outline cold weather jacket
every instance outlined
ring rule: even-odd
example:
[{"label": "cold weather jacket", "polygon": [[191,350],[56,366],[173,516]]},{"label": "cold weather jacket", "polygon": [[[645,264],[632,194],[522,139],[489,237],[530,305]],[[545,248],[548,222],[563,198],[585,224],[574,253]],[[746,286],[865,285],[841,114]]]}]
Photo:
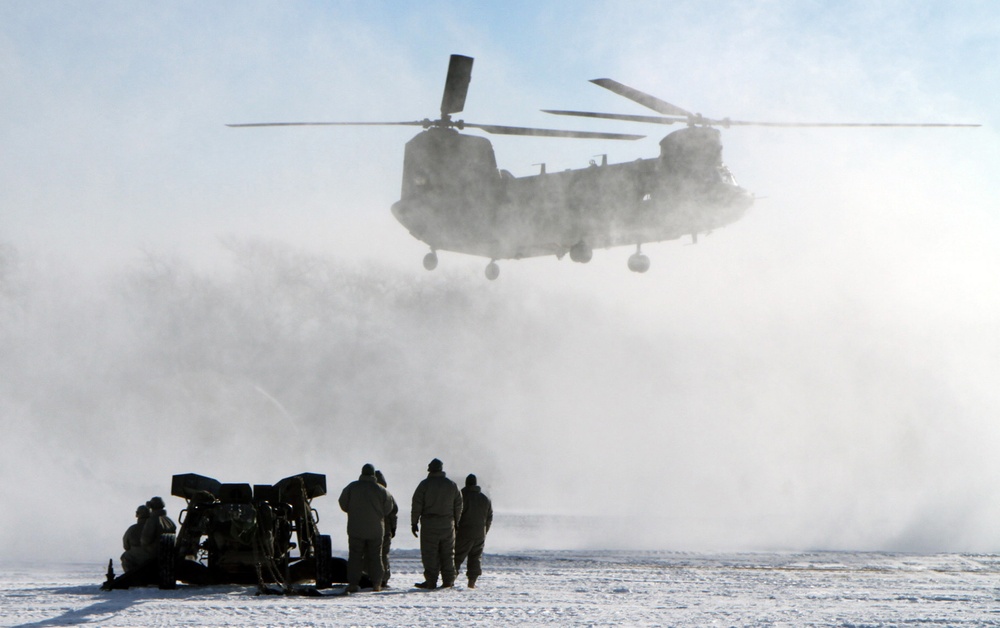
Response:
[{"label": "cold weather jacket", "polygon": [[462,495],[455,482],[447,478],[443,471],[428,473],[428,477],[420,482],[413,495],[411,509],[411,525],[421,524],[425,528],[448,528],[453,529],[461,517],[463,505]]},{"label": "cold weather jacket", "polygon": [[378,484],[374,475],[361,475],[358,480],[351,483],[344,488],[339,499],[340,508],[348,515],[347,533],[349,537],[363,539],[383,539],[386,518],[392,510],[394,503],[385,488]]},{"label": "cold weather jacket", "polygon": [[491,526],[493,515],[491,500],[481,492],[481,486],[467,486],[461,489],[463,500],[463,510],[457,530],[457,537],[477,540],[485,538]]},{"label": "cold weather jacket", "polygon": [[150,517],[145,524],[141,536],[141,545],[145,548],[153,548],[159,541],[159,537],[163,534],[171,534],[176,532],[176,524],[168,517],[165,509],[157,509],[151,511]]},{"label": "cold weather jacket", "polygon": [[385,527],[384,534],[386,538],[391,538],[395,536],[397,528],[398,516],[398,506],[391,494],[389,494],[390,499],[392,502],[392,506],[390,511],[387,515],[385,521]]},{"label": "cold weather jacket", "polygon": [[148,517],[142,517],[137,519],[137,522],[131,525],[126,531],[123,536],[123,547],[126,551],[131,549],[140,547],[142,542],[142,533],[145,525],[148,520]]}]

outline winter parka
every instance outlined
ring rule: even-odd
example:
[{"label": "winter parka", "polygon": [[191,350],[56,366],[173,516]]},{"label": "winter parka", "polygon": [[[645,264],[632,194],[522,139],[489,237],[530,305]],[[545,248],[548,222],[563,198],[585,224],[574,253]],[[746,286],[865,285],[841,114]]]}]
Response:
[{"label": "winter parka", "polygon": [[123,536],[123,548],[127,551],[131,549],[140,547],[142,542],[142,533],[149,516],[138,518],[136,523],[132,524],[126,531]]},{"label": "winter parka", "polygon": [[168,517],[165,509],[156,509],[151,511],[150,517],[145,524],[141,536],[141,545],[145,548],[153,548],[159,541],[159,537],[163,534],[171,534],[176,532],[176,524]]},{"label": "winter parka", "polygon": [[463,512],[459,521],[457,532],[458,537],[477,540],[485,539],[492,523],[493,514],[491,500],[481,492],[481,486],[465,486],[461,491],[463,498]]},{"label": "winter parka", "polygon": [[463,505],[462,495],[455,482],[447,478],[443,471],[428,472],[428,477],[421,481],[414,493],[411,506],[411,525],[419,524],[426,528],[453,528],[461,518]]},{"label": "winter parka", "polygon": [[385,521],[393,508],[394,502],[385,488],[378,484],[374,475],[361,475],[357,481],[352,482],[343,489],[339,499],[340,508],[348,515],[347,533],[349,537],[364,539],[377,539],[381,541],[385,532]]}]

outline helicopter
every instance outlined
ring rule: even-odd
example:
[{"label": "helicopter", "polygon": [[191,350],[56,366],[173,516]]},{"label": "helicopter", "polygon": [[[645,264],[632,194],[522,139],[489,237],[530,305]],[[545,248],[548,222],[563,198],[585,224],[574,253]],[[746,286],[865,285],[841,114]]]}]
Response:
[{"label": "helicopter", "polygon": [[438,251],[449,251],[489,258],[484,275],[495,281],[500,271],[497,261],[553,255],[580,263],[590,262],[594,249],[635,246],[626,264],[631,272],[645,273],[651,264],[641,245],[692,236],[692,240],[740,220],[754,203],[754,195],[740,186],[722,160],[721,127],[740,126],[844,127],[861,126],[980,126],[971,124],[905,123],[783,123],[712,119],[693,113],[611,79],[595,79],[591,82],[657,112],[660,116],[617,114],[564,110],[541,110],[549,114],[667,125],[683,123],[684,127],[667,134],[660,142],[659,156],[609,165],[606,155],[584,168],[547,173],[543,163],[536,175],[517,177],[498,167],[492,144],[485,138],[459,132],[475,128],[492,134],[634,141],[644,135],[520,127],[473,123],[451,117],[464,110],[474,58],[451,54],[438,119],[386,122],[281,122],[228,124],[232,127],[363,125],[418,126],[424,128],[405,145],[400,199],[390,207],[395,218],[417,239],[430,246],[422,265],[429,271],[438,266]]}]

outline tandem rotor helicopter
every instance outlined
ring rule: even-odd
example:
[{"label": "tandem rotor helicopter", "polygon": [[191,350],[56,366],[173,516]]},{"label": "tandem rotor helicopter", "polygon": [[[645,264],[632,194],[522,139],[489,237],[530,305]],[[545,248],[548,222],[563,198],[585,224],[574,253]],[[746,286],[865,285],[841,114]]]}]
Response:
[{"label": "tandem rotor helicopter", "polygon": [[464,109],[474,58],[457,54],[451,56],[438,119],[394,122],[290,122],[233,124],[229,127],[368,125],[417,126],[424,129],[405,145],[401,197],[391,208],[393,215],[413,236],[431,247],[422,264],[429,271],[438,265],[437,251],[450,251],[489,258],[484,274],[492,281],[500,275],[497,260],[568,254],[573,262],[588,263],[595,249],[634,245],[627,268],[642,274],[651,264],[641,245],[689,236],[693,239],[741,219],[755,198],[738,184],[721,159],[722,147],[719,127],[742,126],[823,127],[975,127],[979,124],[905,123],[794,123],[754,122],[705,118],[608,78],[590,81],[656,112],[658,116],[612,114],[580,111],[542,110],[551,114],[668,125],[679,122],[686,125],[661,139],[659,157],[614,164],[590,162],[590,167],[547,173],[543,164],[538,175],[519,177],[498,168],[492,145],[487,139],[458,132],[472,128],[496,134],[620,140],[638,140],[642,135],[529,128],[471,123],[451,118]]}]

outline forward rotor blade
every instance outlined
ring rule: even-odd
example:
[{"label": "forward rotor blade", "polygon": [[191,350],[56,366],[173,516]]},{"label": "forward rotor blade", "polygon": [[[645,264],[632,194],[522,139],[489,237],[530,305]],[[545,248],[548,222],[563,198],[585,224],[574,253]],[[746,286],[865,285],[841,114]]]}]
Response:
[{"label": "forward rotor blade", "polygon": [[651,116],[624,114],[614,114],[591,112],[559,110],[540,110],[546,113],[558,115],[582,117],[617,120],[668,125],[688,120],[682,117],[671,117]]},{"label": "forward rotor blade", "polygon": [[637,140],[646,136],[641,135],[563,130],[545,129],[491,125],[468,123],[464,123],[464,127],[475,128],[494,134],[552,137],[621,140]]},{"label": "forward rotor blade", "polygon": [[450,59],[449,67],[442,99],[441,112],[442,117],[452,113],[460,112],[464,109],[467,93],[471,78],[471,71],[474,59],[470,57],[453,54]]},{"label": "forward rotor blade", "polygon": [[227,124],[226,127],[276,127],[299,126],[425,126],[429,121],[401,121],[399,122],[286,122],[252,123]]},{"label": "forward rotor blade", "polygon": [[693,114],[681,108],[650,95],[611,79],[603,78],[601,79],[593,79],[591,82],[646,107],[663,115],[688,117],[693,116]]},{"label": "forward rotor blade", "polygon": [[[496,134],[557,137],[601,139],[630,140],[642,139],[645,135],[556,130],[469,123],[460,121],[453,123],[449,122],[448,126],[460,129],[467,128],[474,128]],[[226,127],[278,127],[301,126],[415,126],[430,128],[438,125],[441,121],[422,120],[422,121],[382,122],[282,122],[227,124]]]}]

